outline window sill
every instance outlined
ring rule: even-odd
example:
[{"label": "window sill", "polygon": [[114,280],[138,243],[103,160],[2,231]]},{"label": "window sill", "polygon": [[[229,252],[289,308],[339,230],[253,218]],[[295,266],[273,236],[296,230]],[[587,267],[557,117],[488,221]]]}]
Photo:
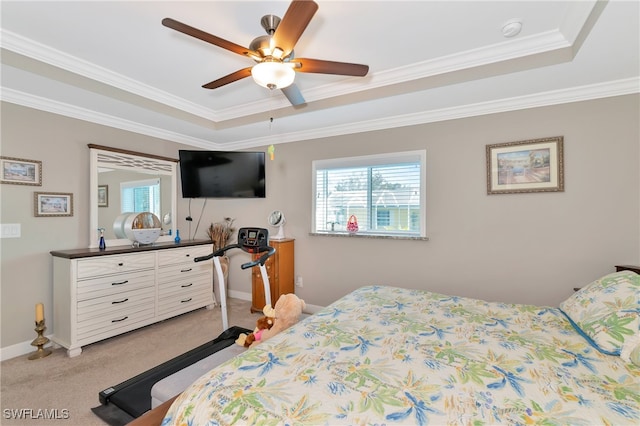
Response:
[{"label": "window sill", "polygon": [[429,241],[428,237],[407,236],[393,235],[368,234],[366,233],[353,233],[353,234],[345,232],[312,232],[308,235],[314,236],[356,238],[382,239],[397,240]]}]

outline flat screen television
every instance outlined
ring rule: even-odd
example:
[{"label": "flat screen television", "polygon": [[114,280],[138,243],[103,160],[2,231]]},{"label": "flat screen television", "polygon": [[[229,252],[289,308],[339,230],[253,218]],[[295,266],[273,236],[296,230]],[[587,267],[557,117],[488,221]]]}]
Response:
[{"label": "flat screen television", "polygon": [[265,152],[229,151],[180,150],[179,153],[182,194],[183,198],[265,198]]}]

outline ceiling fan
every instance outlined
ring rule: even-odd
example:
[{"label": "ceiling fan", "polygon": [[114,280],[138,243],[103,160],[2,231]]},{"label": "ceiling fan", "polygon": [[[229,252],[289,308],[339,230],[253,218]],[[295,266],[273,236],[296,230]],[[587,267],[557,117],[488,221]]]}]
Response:
[{"label": "ceiling fan", "polygon": [[268,35],[255,38],[247,48],[195,28],[170,18],[162,19],[162,25],[230,51],[253,59],[257,64],[251,67],[244,68],[203,85],[203,88],[214,89],[250,76],[261,86],[271,89],[280,89],[294,106],[304,104],[305,100],[294,82],[295,72],[314,73],[354,76],[365,76],[369,69],[367,65],[294,57],[294,47],[319,7],[313,0],[293,0],[282,19],[274,15],[265,15],[260,22]]}]

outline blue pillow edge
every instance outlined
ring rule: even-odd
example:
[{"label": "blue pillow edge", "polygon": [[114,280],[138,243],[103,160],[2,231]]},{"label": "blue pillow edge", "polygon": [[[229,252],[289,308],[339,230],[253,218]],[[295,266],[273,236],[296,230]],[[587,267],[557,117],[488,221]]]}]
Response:
[{"label": "blue pillow edge", "polygon": [[601,353],[607,355],[620,356],[620,350],[616,351],[607,351],[599,347],[599,345],[588,335],[572,320],[568,314],[564,312],[561,308],[557,308],[567,319],[577,333],[587,340],[587,342]]}]

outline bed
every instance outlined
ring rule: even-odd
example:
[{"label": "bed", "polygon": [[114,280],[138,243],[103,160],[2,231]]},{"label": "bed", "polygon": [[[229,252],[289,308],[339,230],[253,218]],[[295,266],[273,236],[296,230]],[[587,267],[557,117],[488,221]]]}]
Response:
[{"label": "bed", "polygon": [[637,364],[640,351],[640,276],[632,272],[623,271],[610,274],[582,288],[558,307],[543,307],[498,303],[389,286],[369,286],[358,289],[285,331],[219,366],[197,380],[173,402],[163,421],[165,425],[275,424],[364,424],[368,425],[523,424],[619,425],[640,423],[640,368]]}]

